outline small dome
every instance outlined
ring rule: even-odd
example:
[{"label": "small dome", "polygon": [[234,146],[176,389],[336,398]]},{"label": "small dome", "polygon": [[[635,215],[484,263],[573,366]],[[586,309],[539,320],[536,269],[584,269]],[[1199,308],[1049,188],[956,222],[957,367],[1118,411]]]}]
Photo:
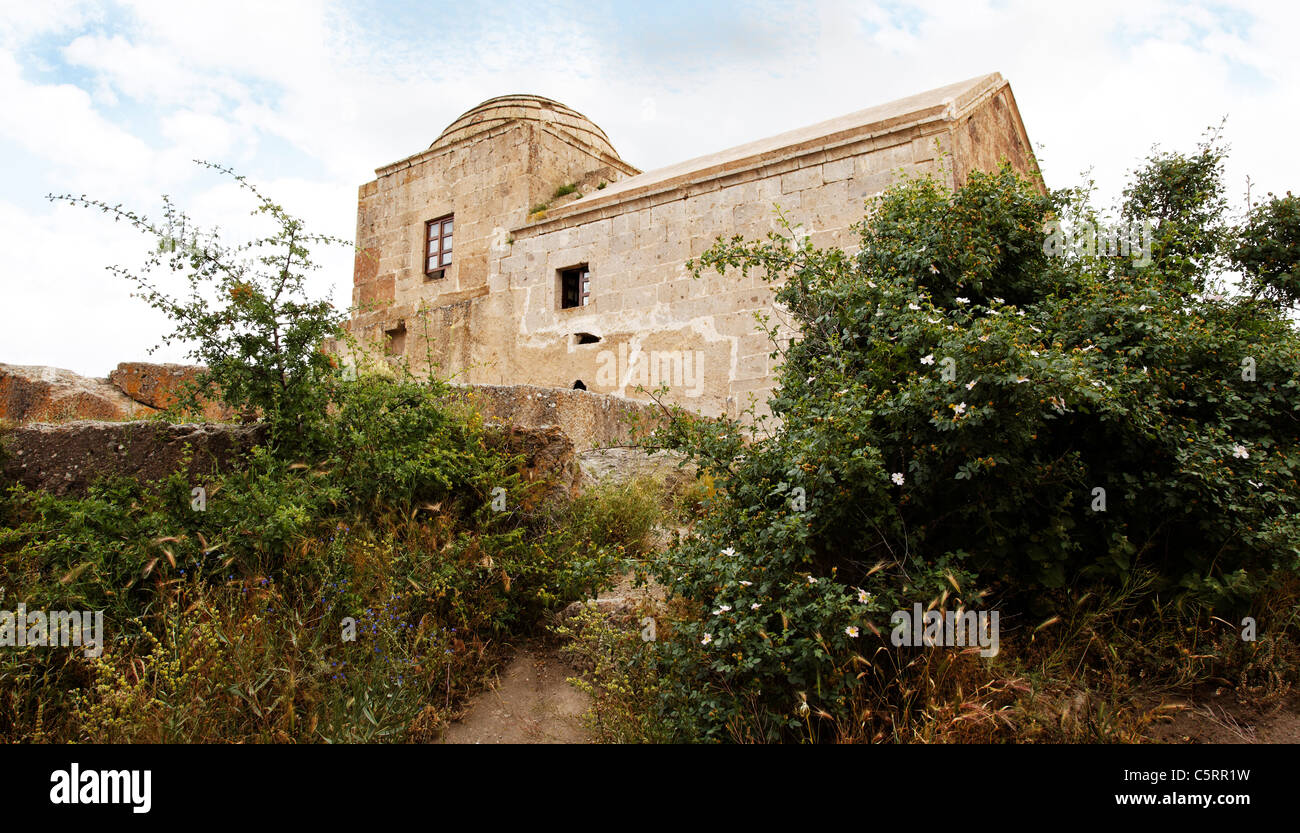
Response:
[{"label": "small dome", "polygon": [[440,148],[514,120],[531,120],[545,123],[617,159],[618,155],[605,133],[585,116],[558,102],[540,96],[519,94],[496,97],[483,102],[453,121],[431,145],[430,149]]}]

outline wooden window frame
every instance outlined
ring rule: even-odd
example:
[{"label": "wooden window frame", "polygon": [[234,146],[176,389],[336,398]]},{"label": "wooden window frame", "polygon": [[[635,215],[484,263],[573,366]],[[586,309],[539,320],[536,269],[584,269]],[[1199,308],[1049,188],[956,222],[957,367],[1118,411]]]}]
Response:
[{"label": "wooden window frame", "polygon": [[[557,270],[558,298],[560,309],[582,309],[590,306],[591,296],[591,271],[588,263],[580,263],[573,266]],[[566,275],[579,271],[577,290],[577,303],[572,305],[565,305],[565,283]]]},{"label": "wooden window frame", "polygon": [[[454,263],[454,213],[426,221],[424,233],[424,250],[423,261],[425,280],[440,279],[444,277],[447,269]],[[452,230],[445,233],[443,225],[453,221]],[[428,266],[430,258],[436,258],[435,263],[438,265],[431,269]],[[436,236],[431,236],[431,230],[437,225],[438,232]],[[445,264],[443,260],[444,254],[451,255],[450,259]],[[450,238],[453,246],[444,246],[444,242]]]}]

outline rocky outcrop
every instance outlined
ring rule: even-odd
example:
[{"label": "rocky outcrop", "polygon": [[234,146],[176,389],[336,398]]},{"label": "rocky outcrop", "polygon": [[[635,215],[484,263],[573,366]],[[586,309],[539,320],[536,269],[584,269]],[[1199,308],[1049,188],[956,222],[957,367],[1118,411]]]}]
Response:
[{"label": "rocky outcrop", "polygon": [[685,461],[685,456],[679,452],[665,450],[650,452],[637,448],[597,448],[581,452],[577,456],[584,486],[608,480],[620,480],[647,477],[660,480],[668,491],[675,492],[695,477],[696,465]]},{"label": "rocky outcrop", "polygon": [[[109,382],[133,400],[158,410],[165,410],[177,404],[183,388],[197,378],[202,371],[203,367],[174,364],[160,364],[141,362],[123,362],[108,375]],[[231,422],[235,417],[234,411],[217,402],[206,402],[203,409],[203,419],[212,422]]]},{"label": "rocky outcrop", "polygon": [[490,431],[487,442],[493,448],[522,458],[518,467],[519,473],[526,482],[547,482],[546,488],[535,496],[542,501],[572,498],[578,491],[581,475],[574,451],[574,444],[562,430],[555,426],[530,427],[511,426]]},{"label": "rocky outcrop", "polygon": [[91,482],[104,476],[123,475],[144,483],[162,479],[187,466],[196,478],[228,470],[240,457],[265,440],[265,425],[173,424],[157,421],[111,422],[77,421],[59,425],[38,424],[19,427],[6,433],[0,466],[3,482],[17,482],[30,489],[40,489],[56,495],[83,493]]},{"label": "rocky outcrop", "polygon": [[[177,403],[183,387],[196,378],[203,368],[195,366],[138,362],[120,363],[106,379],[86,377],[60,368],[0,364],[0,418],[17,424],[36,423],[58,423],[81,420],[114,421],[138,419],[166,410]],[[232,410],[215,401],[204,404],[202,418],[212,422],[232,421],[236,415]]]},{"label": "rocky outcrop", "polygon": [[49,367],[0,364],[0,418],[15,423],[42,422],[63,422],[80,419],[115,421],[142,418],[156,412],[155,408],[134,399],[104,379],[87,378],[66,370]]}]

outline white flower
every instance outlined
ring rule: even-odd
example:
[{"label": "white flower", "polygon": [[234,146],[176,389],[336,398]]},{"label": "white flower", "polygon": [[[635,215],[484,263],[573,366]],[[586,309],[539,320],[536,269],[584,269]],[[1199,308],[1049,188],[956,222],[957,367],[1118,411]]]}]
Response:
[{"label": "white flower", "polygon": [[811,385],[814,381],[814,377],[811,376],[806,379],[806,383]]},{"label": "white flower", "polygon": [[905,481],[904,474],[900,472],[896,472],[891,474],[891,479],[893,483],[900,486],[904,484]]},{"label": "white flower", "polygon": [[967,304],[970,302],[968,298],[962,297],[956,297],[955,299],[956,303],[963,305]]},{"label": "white flower", "polygon": [[990,336],[986,335],[981,335],[983,336],[979,336],[978,340],[982,342],[986,342]]},{"label": "white flower", "polygon": [[917,311],[921,309],[919,305],[909,302],[908,306],[909,310]]},{"label": "white flower", "polygon": [[957,416],[962,415],[966,410],[967,406],[965,402],[952,406]]},{"label": "white flower", "polygon": [[933,354],[929,354],[924,357],[919,362],[924,365],[931,365],[935,362]]},{"label": "white flower", "polygon": [[1023,376],[1016,377],[1015,383],[1018,384],[1028,382],[1031,380],[1027,377]]},{"label": "white flower", "polygon": [[938,268],[932,263],[929,267],[929,271],[933,274],[938,274],[939,272]]},{"label": "white flower", "polygon": [[1004,304],[1005,302],[1003,298],[999,297],[995,297],[992,299],[994,303],[999,304]]},{"label": "white flower", "polygon": [[816,578],[810,575],[807,578],[809,584],[814,584],[818,581],[817,580]]},{"label": "white flower", "polygon": [[978,379],[971,381],[964,386],[969,390],[973,389],[973,387],[978,383]]},{"label": "white flower", "polygon": [[859,603],[866,604],[870,602],[873,597],[872,594],[860,589],[859,588],[857,596]]},{"label": "white flower", "polygon": [[1038,328],[1032,325],[1030,325],[1030,329],[1035,332],[1037,333],[1041,333],[1042,331]]},{"label": "white flower", "polygon": [[751,604],[751,610],[757,610],[762,607],[761,603],[755,603]]},{"label": "white flower", "polygon": [[736,551],[731,546],[720,551],[720,554],[727,557],[735,557]]},{"label": "white flower", "polygon": [[711,643],[713,638],[711,634],[705,633],[701,641],[701,645],[707,645]]},{"label": "white flower", "polygon": [[849,626],[845,628],[845,632],[849,637],[854,638],[858,638],[860,634],[858,627],[854,626]]},{"label": "white flower", "polygon": [[1143,304],[1139,307],[1139,311],[1143,311],[1143,312],[1149,309],[1148,305]]},{"label": "white flower", "polygon": [[739,583],[741,585],[747,587],[752,585],[752,582],[744,580],[740,580]]},{"label": "white flower", "polygon": [[723,614],[721,613],[729,612],[732,608],[728,605],[721,605],[718,609],[713,611],[713,615],[716,616]]},{"label": "white flower", "polygon": [[1035,350],[1031,350],[1029,351],[1030,355],[1035,357],[1039,356],[1039,351]]},{"label": "white flower", "polygon": [[1233,456],[1242,459],[1247,459],[1249,456],[1247,448],[1243,445],[1234,445]]}]

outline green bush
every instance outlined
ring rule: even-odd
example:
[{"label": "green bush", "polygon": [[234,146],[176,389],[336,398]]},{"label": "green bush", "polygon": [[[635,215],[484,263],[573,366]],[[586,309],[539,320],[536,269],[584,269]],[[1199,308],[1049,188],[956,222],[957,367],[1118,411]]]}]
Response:
[{"label": "green bush", "polygon": [[1271,195],[1262,203],[1252,207],[1235,249],[1231,253],[1232,260],[1243,272],[1254,295],[1265,297],[1281,305],[1294,307],[1300,300],[1300,199],[1288,193],[1284,198]]},{"label": "green bush", "polygon": [[[255,201],[254,215],[265,215],[276,227],[249,244],[224,244],[217,229],[203,230],[164,196],[161,221],[102,200],[54,194],[48,198],[96,210],[133,227],[158,242],[138,271],[115,265],[109,270],[136,286],[136,294],[169,318],[174,329],[163,338],[163,344],[181,343],[189,348],[189,356],[206,369],[183,392],[180,410],[199,414],[204,399],[221,401],[248,417],[259,415],[271,429],[271,446],[295,452],[314,439],[330,401],[330,382],[341,377],[338,362],[321,348],[326,340],[343,337],[339,327],[346,317],[327,300],[308,297],[306,280],[319,266],[312,260],[312,245],[351,245],[343,240],[307,231],[304,222],[261,193],[255,186],[226,167],[200,161],[199,165],[230,177]],[[162,290],[151,274],[160,269],[184,278],[187,293],[179,298]]]},{"label": "green bush", "polygon": [[1009,169],[972,175],[953,193],[931,177],[904,181],[873,202],[856,257],[773,233],[763,242],[719,241],[697,268],[755,270],[778,286],[777,298],[801,329],[788,346],[771,333],[783,368],[769,407],[778,422],[752,442],[738,423],[679,415],[655,440],[690,454],[726,496],[697,525],[698,536],[663,556],[657,574],[693,610],[659,654],[670,674],[664,702],[688,737],[770,739],[817,733],[806,712],[842,720],[876,634],[887,634],[889,613],[919,604],[940,609],[988,607],[988,593],[1011,609],[1051,615],[1059,588],[1117,585],[1138,570],[1154,573],[1157,591],[1226,616],[1297,565],[1300,554],[1300,447],[1297,332],[1278,311],[1214,293],[1217,268],[1240,235],[1222,219],[1221,152],[1208,143],[1193,157],[1159,154],[1138,172],[1119,214],[1130,221],[1156,215],[1150,263],[1074,251],[1051,256],[1044,240],[1048,221],[1098,218],[1083,191],[1045,192]]},{"label": "green bush", "polygon": [[[0,531],[0,584],[31,609],[105,610],[109,648],[100,660],[84,659],[79,652],[38,648],[0,653],[0,738],[111,741],[319,740],[344,741],[403,740],[410,725],[434,702],[441,721],[471,691],[494,658],[487,646],[529,633],[547,613],[593,591],[624,557],[618,530],[591,536],[593,517],[611,517],[611,509],[577,511],[537,500],[546,483],[525,483],[517,471],[518,458],[484,441],[481,427],[451,414],[424,386],[407,382],[368,383],[346,395],[329,423],[338,443],[322,458],[291,462],[260,448],[242,468],[206,480],[206,512],[191,508],[191,477],[183,471],[152,487],[125,480],[98,482],[81,498],[14,490],[9,520]],[[356,620],[357,641],[342,641],[340,625],[346,616]],[[369,423],[349,416],[351,407],[376,408]],[[505,511],[494,512],[492,488],[504,488]]]}]

